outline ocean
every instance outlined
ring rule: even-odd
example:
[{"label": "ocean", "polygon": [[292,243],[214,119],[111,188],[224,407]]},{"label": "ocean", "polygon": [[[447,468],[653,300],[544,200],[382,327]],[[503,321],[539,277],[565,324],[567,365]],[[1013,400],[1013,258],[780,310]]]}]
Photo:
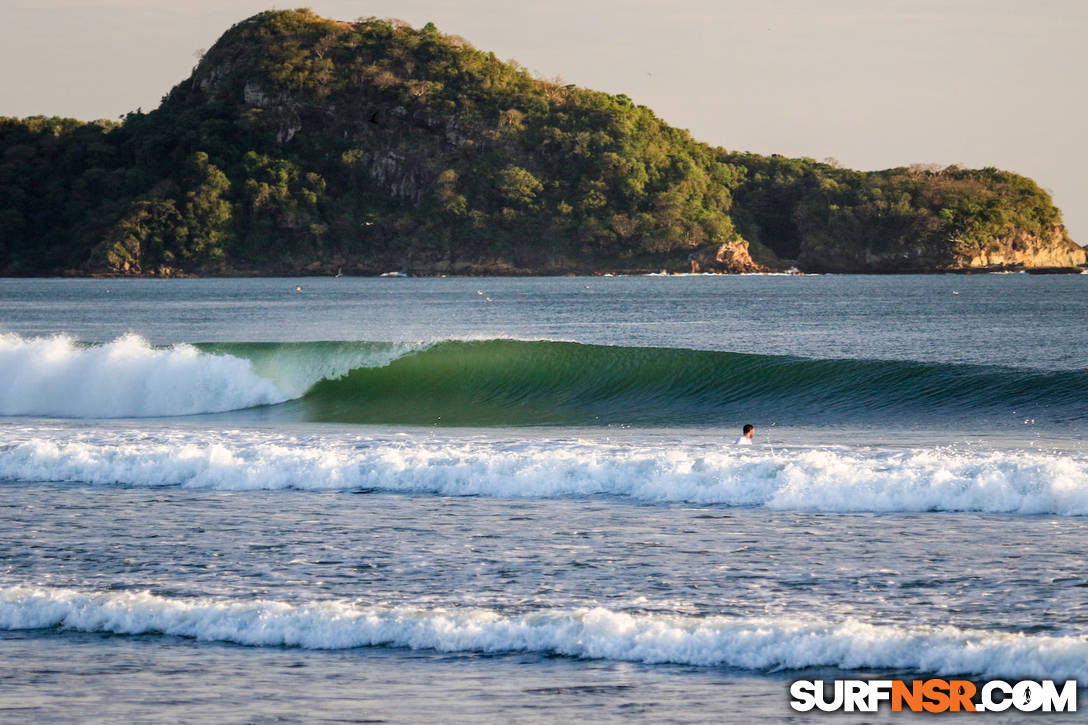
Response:
[{"label": "ocean", "polygon": [[[556,278],[405,278],[0,280],[0,720],[7,722],[562,722],[748,723],[810,720],[788,706],[794,679],[1074,679],[1088,687],[1088,275],[706,276]],[[988,722],[1088,721],[1084,714],[1012,714],[986,714]],[[821,716],[834,722],[915,721],[925,716],[886,712]],[[744,423],[755,424],[754,446],[732,445]]]}]

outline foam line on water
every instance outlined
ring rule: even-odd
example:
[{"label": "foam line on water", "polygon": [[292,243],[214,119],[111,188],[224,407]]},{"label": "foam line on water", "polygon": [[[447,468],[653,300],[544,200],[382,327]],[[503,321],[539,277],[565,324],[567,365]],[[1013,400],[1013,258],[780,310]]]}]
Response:
[{"label": "foam line on water", "polygon": [[68,589],[12,586],[0,590],[0,630],[56,629],[123,634],[161,634],[253,646],[282,646],[319,649],[389,646],[450,652],[529,652],[652,664],[667,663],[765,670],[831,666],[844,669],[881,668],[937,674],[972,674],[984,677],[1076,679],[1088,685],[1088,640],[1083,635],[1047,636],[974,630],[876,625],[855,620],[834,622],[809,619],[702,617],[621,613],[602,608],[570,610],[542,609],[513,616],[478,608],[425,608],[365,606],[343,601],[300,603],[167,598],[144,592],[84,592]]},{"label": "foam line on water", "polygon": [[258,431],[43,434],[30,428],[24,437],[12,434],[0,449],[0,480],[24,482],[74,482],[88,484],[230,490],[278,489],[341,490],[371,489],[412,494],[467,495],[507,498],[618,496],[651,503],[681,502],[823,512],[907,512],[952,511],[1024,514],[1088,515],[1088,456],[1082,453],[943,448],[888,450],[860,448],[766,449],[668,442],[631,444],[557,439],[506,440],[446,437],[390,438],[335,435],[299,437]]}]

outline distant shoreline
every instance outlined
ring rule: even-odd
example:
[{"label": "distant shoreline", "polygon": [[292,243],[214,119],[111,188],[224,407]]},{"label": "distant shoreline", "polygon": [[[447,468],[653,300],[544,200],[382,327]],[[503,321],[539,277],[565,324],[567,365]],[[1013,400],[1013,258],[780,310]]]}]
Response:
[{"label": "distant shoreline", "polygon": [[346,271],[341,274],[300,270],[257,271],[195,274],[186,272],[125,274],[68,272],[51,275],[3,275],[9,279],[235,279],[286,278],[443,278],[522,277],[631,277],[654,276],[668,277],[815,276],[830,274],[841,276],[903,276],[1018,274],[1043,275],[1069,275],[1088,274],[1088,267],[1050,267],[1016,268],[994,267],[953,269],[868,271],[861,272],[776,270],[760,272],[695,272],[644,269],[626,270],[585,270],[561,271],[509,269],[501,270],[482,269],[472,273],[445,273],[392,270],[385,272],[364,272]]}]

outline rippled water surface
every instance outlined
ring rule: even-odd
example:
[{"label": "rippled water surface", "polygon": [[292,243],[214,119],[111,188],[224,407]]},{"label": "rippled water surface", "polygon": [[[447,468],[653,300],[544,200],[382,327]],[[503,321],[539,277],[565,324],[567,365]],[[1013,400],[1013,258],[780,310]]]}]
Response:
[{"label": "rippled water surface", "polygon": [[[949,676],[1088,680],[1088,391],[1087,278],[992,275],[913,277],[719,277],[519,279],[0,280],[0,507],[0,720],[7,722],[678,722],[778,722],[792,717],[787,692],[793,678]],[[1084,721],[1085,716],[1006,715],[986,715],[990,722]],[[732,446],[737,426],[751,418],[757,425],[756,446]],[[829,716],[834,722],[915,721],[921,718],[886,712],[877,717]]]},{"label": "rippled water surface", "polygon": [[140,280],[0,280],[0,310],[4,330],[30,336],[66,332],[83,341],[105,342],[132,331],[160,344],[183,342],[349,340],[415,342],[462,337],[572,340],[585,343],[699,349],[823,358],[868,358],[1007,365],[1055,370],[1088,368],[1083,320],[1088,318],[1088,275],[1007,275],[737,277],[733,276],[660,277],[379,279],[355,278]]}]

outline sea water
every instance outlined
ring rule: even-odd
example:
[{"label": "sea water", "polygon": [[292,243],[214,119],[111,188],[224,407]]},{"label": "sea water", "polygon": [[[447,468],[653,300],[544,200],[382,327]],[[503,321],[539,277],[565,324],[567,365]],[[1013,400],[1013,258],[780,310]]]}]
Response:
[{"label": "sea water", "polygon": [[[787,687],[793,679],[958,677],[1087,680],[1088,376],[1088,278],[987,275],[914,277],[700,277],[500,279],[2,280],[0,291],[0,714],[12,722],[512,721],[772,722],[791,717]],[[746,421],[757,425],[755,446],[731,445]]]}]

